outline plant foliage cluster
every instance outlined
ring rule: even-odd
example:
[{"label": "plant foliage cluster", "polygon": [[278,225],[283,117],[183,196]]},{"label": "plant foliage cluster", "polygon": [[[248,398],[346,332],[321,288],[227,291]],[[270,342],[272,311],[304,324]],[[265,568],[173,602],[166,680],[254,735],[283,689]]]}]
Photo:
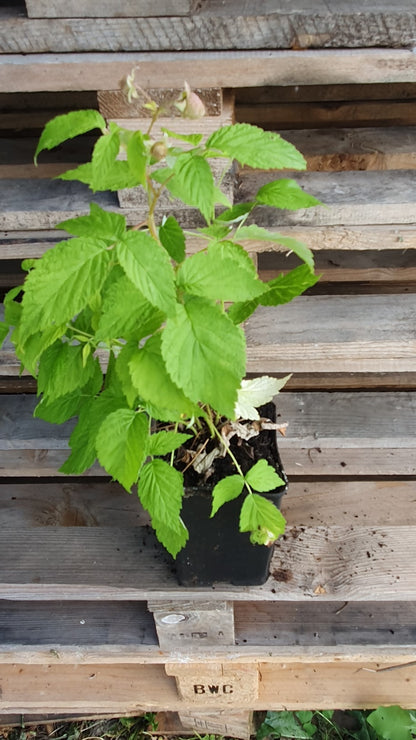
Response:
[{"label": "plant foliage cluster", "polygon": [[[227,200],[214,178],[211,163],[221,159],[229,167],[233,160],[253,168],[302,170],[306,167],[304,157],[280,136],[248,124],[225,125],[204,139],[202,134],[184,135],[166,129],[156,139],[151,132],[162,109],[150,100],[148,131],[132,131],[105,121],[96,109],[71,112],[49,121],[41,136],[35,156],[87,131],[100,130],[90,161],[61,175],[61,179],[83,182],[94,192],[141,186],[148,198],[146,220],[131,227],[119,211],[104,210],[92,201],[89,214],[62,222],[57,226],[73,237],[55,245],[40,258],[23,262],[27,275],[23,285],[10,291],[5,300],[5,321],[0,326],[0,340],[11,330],[11,338],[23,367],[37,378],[39,399],[34,416],[57,424],[77,416],[78,420],[70,440],[71,452],[61,471],[78,476],[97,460],[128,492],[137,484],[139,498],[149,513],[158,538],[174,557],[189,536],[180,516],[183,487],[183,474],[172,465],[175,452],[204,424],[226,449],[221,433],[222,419],[259,419],[255,407],[272,399],[282,383],[271,378],[245,382],[246,348],[242,324],[259,305],[274,306],[288,302],[316,282],[312,253],[304,244],[255,225],[253,211],[264,206],[279,209],[309,208],[320,203],[286,176],[261,186],[251,202],[234,205]],[[252,541],[269,544],[284,530],[283,516],[259,494],[284,483],[270,466],[261,460],[244,476],[239,468],[215,490],[213,513],[227,501],[246,492],[241,511],[240,529],[251,533]],[[261,281],[243,244],[253,239],[277,244],[299,256],[300,266],[269,281]],[[197,232],[202,245],[199,252],[187,256],[187,240],[196,235],[185,232],[173,214],[158,218],[158,204],[164,192],[199,211],[205,223]],[[197,97],[187,88],[176,106],[190,116]]]}]

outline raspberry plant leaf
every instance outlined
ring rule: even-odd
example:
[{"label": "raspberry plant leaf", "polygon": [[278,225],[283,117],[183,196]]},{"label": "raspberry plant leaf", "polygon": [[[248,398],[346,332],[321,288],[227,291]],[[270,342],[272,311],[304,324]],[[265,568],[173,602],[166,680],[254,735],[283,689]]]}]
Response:
[{"label": "raspberry plant leaf", "polygon": [[87,237],[103,239],[110,244],[123,237],[126,230],[126,218],[120,214],[104,210],[97,204],[91,201],[90,206],[90,214],[61,222],[55,228],[67,231],[69,234],[80,237]]},{"label": "raspberry plant leaf", "polygon": [[149,439],[147,453],[152,456],[159,455],[165,455],[175,450],[182,445],[194,435],[162,430],[151,435]]},{"label": "raspberry plant leaf", "polygon": [[251,533],[250,538],[253,543],[266,545],[270,544],[282,534],[285,532],[285,519],[279,510],[267,499],[258,494],[252,493],[247,495],[243,503],[240,514],[240,531]]},{"label": "raspberry plant leaf", "polygon": [[185,258],[185,247],[186,245],[185,236],[182,229],[174,216],[169,216],[161,225],[159,228],[159,238],[162,244],[172,259],[179,263],[183,262]]},{"label": "raspberry plant leaf", "polygon": [[221,310],[218,306],[203,298],[189,298],[184,305],[178,304],[176,316],[167,320],[162,339],[162,354],[165,361],[167,370],[173,380],[189,397],[192,401],[210,405],[222,414],[230,418],[234,417],[234,406],[237,399],[237,391],[245,371],[245,341],[243,332]]},{"label": "raspberry plant leaf", "polygon": [[47,123],[44,128],[38,143],[35,154],[35,163],[40,152],[52,149],[64,142],[77,136],[86,133],[95,129],[106,130],[106,123],[104,119],[98,111],[91,109],[92,110],[74,111],[56,117]]},{"label": "raspberry plant leaf", "polygon": [[285,485],[285,483],[270,464],[264,459],[260,459],[255,464],[245,475],[245,480],[249,485],[250,487],[259,492],[266,492],[271,491],[281,486]]},{"label": "raspberry plant leaf", "polygon": [[132,486],[137,480],[141,466],[146,456],[148,433],[148,418],[146,414],[137,412],[131,409],[122,408],[112,412],[106,417],[99,428],[96,440],[97,457],[101,464],[129,493]]},{"label": "raspberry plant leaf", "polygon": [[238,231],[238,240],[248,240],[267,241],[281,245],[298,256],[303,261],[313,270],[314,268],[314,259],[312,251],[303,243],[292,237],[287,237],[267,230],[254,224],[247,226],[242,226]]},{"label": "raspberry plant leaf", "polygon": [[172,178],[165,183],[166,187],[173,196],[180,199],[188,205],[198,208],[208,223],[212,220],[214,213],[214,181],[211,169],[205,158],[191,151],[178,156],[173,169]]},{"label": "raspberry plant leaf", "polygon": [[166,462],[159,459],[155,459],[143,465],[138,484],[138,494],[143,506],[149,513],[158,538],[172,556],[176,557],[177,553],[185,544],[188,538],[188,533],[180,517],[180,513],[182,505],[183,487],[183,477],[181,473]]},{"label": "raspberry plant leaf", "polygon": [[116,250],[117,256],[126,274],[138,289],[152,305],[164,312],[167,316],[175,314],[176,294],[174,280],[174,273],[168,255],[161,245],[151,235],[138,231],[128,231],[123,238],[117,243]]},{"label": "raspberry plant leaf", "polygon": [[297,209],[314,207],[322,204],[322,202],[304,191],[294,180],[288,179],[280,179],[265,185],[260,188],[256,195],[256,200],[259,205],[265,205],[287,210],[297,210]]},{"label": "raspberry plant leaf", "polygon": [[222,127],[211,135],[206,142],[207,149],[217,150],[231,159],[236,159],[240,164],[263,169],[279,169],[284,168],[300,170],[306,169],[306,162],[304,158],[293,145],[281,138],[279,134],[263,130],[246,122]]},{"label": "raspberry plant leaf", "polygon": [[219,481],[215,486],[212,493],[213,499],[211,513],[211,518],[213,517],[223,504],[235,499],[241,494],[244,486],[244,478],[240,475],[236,474],[234,475],[228,476]]},{"label": "raspberry plant leaf", "polygon": [[153,306],[142,294],[125,274],[121,274],[108,287],[104,294],[95,337],[97,341],[105,341],[110,342],[112,338],[123,338],[128,341],[132,339],[139,340],[150,335],[160,327],[165,318],[165,314]]}]

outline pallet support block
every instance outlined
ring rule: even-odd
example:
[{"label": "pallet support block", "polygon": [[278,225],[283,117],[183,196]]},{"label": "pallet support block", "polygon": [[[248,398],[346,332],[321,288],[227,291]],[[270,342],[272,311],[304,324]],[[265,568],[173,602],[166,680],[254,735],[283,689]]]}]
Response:
[{"label": "pallet support block", "polygon": [[250,711],[238,710],[233,710],[229,708],[223,710],[217,710],[214,712],[209,712],[201,710],[197,712],[187,711],[182,711],[178,712],[180,721],[184,730],[191,730],[200,734],[213,734],[230,737],[238,738],[241,740],[250,740],[250,738],[255,732],[254,714]]},{"label": "pallet support block", "polygon": [[257,664],[247,665],[215,663],[166,663],[165,668],[167,676],[175,676],[179,696],[188,706],[203,707],[222,707],[233,706],[240,708],[247,706],[253,706],[258,698],[259,688],[259,676]]},{"label": "pallet support block", "polygon": [[233,603],[225,602],[163,601],[165,602],[148,602],[148,608],[153,614],[160,647],[165,650],[178,649],[182,647],[188,648],[192,646],[196,648],[219,645],[234,645],[235,641],[234,632],[234,616]]}]

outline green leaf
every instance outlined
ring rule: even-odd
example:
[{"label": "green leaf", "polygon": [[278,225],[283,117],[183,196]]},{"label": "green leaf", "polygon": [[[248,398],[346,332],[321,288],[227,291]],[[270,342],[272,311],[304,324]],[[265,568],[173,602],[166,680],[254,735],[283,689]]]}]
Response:
[{"label": "green leaf", "polygon": [[265,459],[261,459],[252,466],[245,476],[245,480],[250,486],[250,487],[259,492],[266,492],[274,490],[279,487],[285,485],[285,481],[277,474],[275,470]]},{"label": "green leaf", "polygon": [[166,128],[162,127],[161,131],[165,133],[171,138],[172,138],[190,143],[194,146],[197,146],[201,142],[203,138],[203,134],[179,134],[172,131]]},{"label": "green leaf", "polygon": [[268,241],[282,245],[295,254],[309,266],[313,271],[314,267],[314,259],[312,251],[303,243],[291,237],[286,237],[253,224],[248,226],[243,226],[239,229],[237,234],[238,240],[245,240]]},{"label": "green leaf", "polygon": [[38,371],[38,362],[43,352],[57,340],[65,334],[66,324],[49,327],[28,337],[24,344],[24,348],[20,346],[18,332],[16,338],[16,351],[24,366],[33,376],[36,376]]},{"label": "green leaf", "polygon": [[241,494],[244,486],[244,480],[242,476],[237,474],[228,476],[219,481],[215,486],[212,493],[213,499],[211,514],[211,519],[223,504],[236,498]]},{"label": "green leaf", "polygon": [[387,707],[380,707],[373,712],[367,717],[367,721],[376,732],[379,738],[386,740],[411,740],[412,734],[416,734],[416,724],[409,711],[397,706],[391,706]]},{"label": "green leaf", "polygon": [[74,345],[58,340],[44,351],[40,358],[38,380],[38,394],[42,393],[51,400],[58,398],[86,385],[95,373],[98,360],[94,360],[91,355],[86,359],[85,366],[83,360],[83,345]]},{"label": "green leaf", "polygon": [[179,551],[185,545],[188,538],[188,533],[180,517],[183,492],[183,475],[163,460],[155,459],[143,466],[138,483],[138,492],[142,505],[149,513],[158,538],[171,555],[175,558]]},{"label": "green leaf", "polygon": [[299,296],[306,290],[316,284],[319,279],[310,269],[308,265],[304,264],[295,268],[285,275],[281,275],[265,284],[265,291],[257,298],[248,302],[242,302],[236,303],[229,308],[228,315],[234,323],[238,324],[246,320],[255,310],[260,305],[266,305],[276,306],[289,302],[295,297]]},{"label": "green leaf", "polygon": [[247,202],[245,203],[237,204],[228,209],[217,216],[216,221],[230,223],[237,223],[243,219],[252,211],[255,206],[255,202]]},{"label": "green leaf", "polygon": [[163,421],[178,421],[189,418],[198,413],[193,402],[188,399],[183,391],[175,385],[166,368],[161,349],[161,333],[149,338],[143,347],[132,352],[129,364],[131,380],[136,392],[149,406],[149,412],[156,418]]},{"label": "green leaf", "polygon": [[298,740],[306,740],[310,737],[310,733],[303,728],[298,721],[293,711],[268,711],[266,717],[264,724],[264,733],[261,737],[268,737],[278,738],[283,737],[294,738]]},{"label": "green leaf", "polygon": [[203,296],[213,300],[236,301],[251,299],[260,295],[264,292],[265,284],[258,279],[254,265],[247,253],[241,246],[228,241],[212,242],[206,251],[202,251],[188,258],[181,266],[177,274],[178,285],[189,294]]},{"label": "green leaf", "polygon": [[97,128],[104,132],[107,123],[97,110],[89,110],[73,111],[56,117],[49,121],[44,128],[37,146],[35,154],[35,163],[39,153],[44,150],[49,150],[57,146],[67,140]]},{"label": "green leaf", "polygon": [[146,186],[146,167],[148,159],[148,155],[143,136],[142,131],[135,131],[129,139],[127,147],[127,159],[128,165],[138,183],[144,187]]},{"label": "green leaf", "polygon": [[85,184],[89,186],[92,181],[93,175],[91,162],[87,162],[82,164],[75,168],[66,171],[56,176],[56,178],[65,181],[78,181]]},{"label": "green leaf", "polygon": [[130,279],[143,295],[155,306],[169,316],[175,314],[176,294],[174,282],[174,273],[168,255],[162,246],[147,233],[130,230],[117,245],[117,254],[121,265]]},{"label": "green leaf", "polygon": [[[119,214],[104,210],[94,202],[90,202],[90,214],[87,216],[82,216],[59,223],[55,228],[64,230],[72,235],[82,237],[91,237],[95,239],[103,239],[111,243],[123,237],[126,230],[126,221],[125,217]],[[71,248],[72,240],[67,243],[69,249]]]},{"label": "green leaf", "polygon": [[267,283],[267,289],[260,297],[259,302],[261,305],[270,306],[280,305],[288,302],[301,294],[310,287],[316,284],[320,277],[315,275],[306,264],[297,267],[286,274],[277,277]]},{"label": "green leaf", "polygon": [[42,398],[34,410],[34,417],[42,419],[51,423],[59,424],[64,422],[74,416],[78,415],[83,404],[90,398],[99,392],[102,385],[103,379],[102,373],[98,361],[95,366],[95,370],[94,374],[89,380],[86,385],[78,388],[67,394],[51,400],[47,397]]},{"label": "green leaf", "polygon": [[269,545],[285,531],[285,519],[281,513],[274,505],[271,501],[257,494],[248,494],[245,499],[240,514],[240,532],[251,532],[251,543],[256,544]]},{"label": "green leaf", "polygon": [[25,284],[25,292],[22,303],[23,307],[20,338],[22,341],[30,335],[42,330],[49,326],[63,323],[71,319],[85,307],[93,296],[99,291],[107,275],[109,259],[109,254],[106,250],[106,242],[85,238],[73,238],[69,250],[66,242],[60,243],[46,253],[38,260],[35,268],[28,274]]},{"label": "green leaf", "polygon": [[162,352],[168,372],[173,380],[187,395],[194,402],[208,403],[218,412],[230,418],[234,417],[234,408],[237,397],[237,390],[245,373],[245,340],[243,332],[223,313],[219,307],[202,298],[193,298],[186,301],[184,306],[178,304],[176,316],[167,320],[162,339]]},{"label": "green leaf", "polygon": [[119,128],[113,121],[109,125],[109,130],[104,133],[96,142],[93,150],[91,162],[92,168],[92,180],[90,186],[93,191],[109,189],[116,159],[119,152],[120,142]]},{"label": "green leaf", "polygon": [[125,408],[126,400],[120,395],[114,393],[112,389],[106,389],[97,397],[87,401],[80,410],[78,422],[71,435],[69,442],[72,451],[65,463],[61,467],[59,471],[71,475],[79,475],[94,464],[96,457],[96,439],[99,428],[106,417],[114,411],[121,408]]},{"label": "green leaf", "polygon": [[293,179],[280,179],[265,185],[260,188],[256,195],[256,200],[258,204],[265,205],[287,210],[294,210],[322,205],[324,204],[313,196],[303,191],[301,187]]},{"label": "green leaf", "polygon": [[126,340],[134,339],[138,342],[141,339],[148,336],[158,329],[165,319],[165,314],[157,309],[147,300],[126,275],[122,275],[110,284],[104,295],[96,335],[96,341],[108,341],[112,339],[122,338]]},{"label": "green leaf", "polygon": [[207,161],[202,157],[191,152],[188,152],[178,156],[173,168],[173,177],[165,183],[168,190],[173,196],[178,198],[188,205],[198,208],[208,223],[212,219],[214,211],[214,181],[211,169]]},{"label": "green leaf", "polygon": [[223,225],[219,223],[214,222],[209,226],[198,229],[198,233],[202,234],[209,237],[213,239],[220,240],[225,238],[230,235],[231,226]]},{"label": "green leaf", "polygon": [[161,431],[151,435],[149,442],[147,451],[148,455],[165,455],[175,450],[185,443],[193,435],[169,431]]},{"label": "green leaf", "polygon": [[224,126],[212,134],[206,142],[207,149],[211,148],[217,149],[230,158],[254,168],[269,169],[279,169],[286,168],[300,170],[306,169],[306,161],[293,145],[281,138],[279,134],[267,131],[247,123],[239,123],[232,125]]},{"label": "green leaf", "polygon": [[227,196],[219,187],[214,184],[214,204],[219,204],[229,208],[231,207],[231,202],[230,200]]},{"label": "green leaf", "polygon": [[162,244],[172,259],[174,259],[177,263],[181,263],[185,258],[185,236],[183,231],[176,219],[172,216],[169,216],[159,228],[159,238]]},{"label": "green leaf", "polygon": [[146,456],[146,452],[148,436],[148,418],[146,414],[136,412],[130,409],[118,409],[105,418],[99,429],[96,441],[97,456],[101,464],[109,474],[113,476],[126,490],[130,491],[131,487],[137,480],[141,466]]},{"label": "green leaf", "polygon": [[137,404],[137,391],[133,384],[131,376],[129,364],[132,357],[137,352],[137,340],[125,343],[115,362],[115,369],[116,375],[120,382],[123,394],[125,395],[127,403],[130,408],[134,408]]},{"label": "green leaf", "polygon": [[4,322],[0,322],[0,346],[1,346],[8,335],[9,331],[9,325]]},{"label": "green leaf", "polygon": [[257,408],[267,403],[272,400],[274,396],[278,394],[291,377],[291,374],[279,379],[267,376],[262,376],[247,380],[243,380],[240,388],[238,391],[238,397],[236,405],[236,414],[238,418],[256,420],[260,418]]}]

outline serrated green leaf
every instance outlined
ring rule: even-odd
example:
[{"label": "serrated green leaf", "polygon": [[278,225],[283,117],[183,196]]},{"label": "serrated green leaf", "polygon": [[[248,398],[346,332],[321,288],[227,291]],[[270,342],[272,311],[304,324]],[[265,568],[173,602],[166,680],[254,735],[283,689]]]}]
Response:
[{"label": "serrated green leaf", "polygon": [[237,223],[243,219],[252,211],[255,206],[255,202],[247,202],[245,203],[237,204],[228,209],[220,214],[216,219],[217,222]]},{"label": "serrated green leaf", "polygon": [[96,341],[106,341],[113,339],[121,338],[128,341],[134,338],[137,342],[148,336],[158,329],[165,319],[165,314],[157,309],[147,300],[126,275],[123,274],[112,282],[104,293],[96,334]]},{"label": "serrated green leaf", "polygon": [[193,436],[189,434],[161,430],[163,431],[152,434],[149,440],[148,449],[148,455],[165,455],[175,450],[185,443],[185,442]]},{"label": "serrated green leaf", "polygon": [[[80,237],[91,237],[97,239],[103,239],[107,241],[111,244],[118,239],[122,238],[126,230],[126,218],[120,214],[104,210],[97,204],[91,201],[90,206],[90,214],[86,216],[82,216],[59,223],[55,228],[67,231],[69,234]],[[72,242],[68,242],[68,248],[71,248]]]},{"label": "serrated green leaf", "polygon": [[219,307],[202,298],[193,298],[186,301],[184,306],[178,305],[176,316],[167,320],[162,339],[162,352],[168,372],[173,380],[187,395],[194,402],[208,403],[218,412],[230,418],[234,417],[234,408],[237,397],[237,390],[245,373],[245,338],[243,332],[223,313]]},{"label": "serrated green leaf", "polygon": [[92,181],[93,175],[91,162],[87,162],[82,164],[75,168],[66,171],[56,176],[56,178],[65,181],[78,181],[85,184],[89,186]]},{"label": "serrated green leaf", "polygon": [[367,721],[376,732],[379,738],[383,738],[383,740],[411,740],[412,734],[416,734],[416,725],[410,714],[409,710],[405,710],[398,706],[390,706],[388,707],[380,707],[373,712],[367,717]]},{"label": "serrated green leaf", "polygon": [[185,545],[188,538],[188,533],[180,517],[180,513],[182,505],[183,487],[183,475],[163,460],[155,459],[143,466],[138,483],[138,492],[142,505],[149,513],[158,538],[171,555],[175,558],[179,551]]},{"label": "serrated green leaf", "polygon": [[135,131],[129,139],[127,147],[127,160],[130,171],[132,172],[138,183],[144,187],[146,186],[146,167],[148,159],[148,153],[145,144],[143,135],[141,131]]},{"label": "serrated green leaf", "polygon": [[224,206],[228,208],[230,208],[232,204],[230,200],[227,196],[218,186],[214,185],[214,204],[219,204]]},{"label": "serrated green leaf", "polygon": [[230,226],[219,224],[221,223],[212,223],[211,225],[203,228],[197,229],[198,233],[211,237],[213,239],[220,240],[225,238],[229,235],[231,228]]},{"label": "serrated green leaf", "polygon": [[234,303],[228,310],[228,315],[234,323],[239,324],[247,319],[256,309],[260,305],[268,306],[266,305],[276,306],[289,302],[294,298],[300,295],[319,280],[319,276],[315,275],[310,269],[308,265],[304,264],[295,268],[285,275],[281,275],[267,283],[264,292],[257,298],[251,301]]},{"label": "serrated green leaf", "polygon": [[314,259],[312,251],[303,243],[291,237],[286,237],[263,228],[254,224],[247,226],[242,226],[238,231],[238,240],[254,240],[269,241],[283,246],[295,254],[307,264],[308,264],[312,271],[314,268]]},{"label": "serrated green leaf", "polygon": [[193,402],[188,399],[183,391],[175,385],[166,368],[161,349],[161,334],[156,334],[148,339],[144,346],[131,353],[129,364],[129,370],[133,386],[141,399],[149,405],[149,410],[155,418],[164,421],[179,421],[191,417],[198,412]]},{"label": "serrated green leaf", "polygon": [[106,277],[110,258],[106,248],[106,242],[85,238],[73,238],[69,250],[66,242],[57,244],[54,248],[45,253],[28,275],[25,284],[25,292],[22,303],[23,308],[20,329],[20,340],[24,341],[27,337],[52,325],[60,324],[70,320],[86,306],[91,298],[99,291]]},{"label": "serrated green leaf", "polygon": [[136,407],[137,391],[133,384],[129,366],[130,360],[137,350],[137,343],[135,340],[126,343],[117,357],[115,363],[115,373],[120,382],[123,393],[130,408]]},{"label": "serrated green leaf", "polygon": [[313,196],[307,193],[299,186],[297,182],[291,179],[284,179],[282,178],[261,187],[256,195],[256,200],[258,204],[265,205],[287,210],[294,210],[322,205],[324,204]]},{"label": "serrated green leaf", "polygon": [[245,477],[246,482],[256,491],[261,492],[266,492],[274,490],[279,487],[285,485],[285,481],[277,474],[275,470],[264,458],[255,463],[246,474]]},{"label": "serrated green leaf", "polygon": [[316,284],[320,277],[315,275],[305,263],[295,268],[286,274],[278,277],[270,281],[266,284],[267,288],[259,299],[260,305],[269,306],[281,305],[290,301],[295,297],[299,296],[306,290]]},{"label": "serrated green leaf", "polygon": [[92,178],[90,186],[93,191],[105,190],[109,189],[109,183],[111,183],[114,167],[120,146],[120,138],[118,126],[113,122],[109,126],[109,130],[104,133],[95,143],[91,159],[92,171]]},{"label": "serrated green leaf", "polygon": [[124,397],[115,393],[109,388],[96,397],[86,401],[80,410],[78,422],[70,436],[69,445],[72,451],[64,464],[60,467],[60,472],[71,475],[79,475],[92,466],[96,459],[96,439],[99,428],[106,417],[114,411],[126,407],[126,401]]},{"label": "serrated green leaf", "polygon": [[0,348],[1,346],[8,335],[9,331],[9,325],[4,322],[0,322]]},{"label": "serrated green leaf", "polygon": [[106,125],[105,120],[97,110],[90,110],[72,111],[54,118],[45,125],[37,146],[35,154],[35,163],[40,152],[44,150],[49,150],[57,146],[67,140],[97,128],[104,132]]},{"label": "serrated green leaf", "polygon": [[177,274],[178,286],[191,295],[199,295],[213,300],[236,301],[251,299],[262,294],[266,286],[258,278],[253,262],[241,246],[228,241],[212,242],[206,251],[202,251],[188,258],[181,266]]},{"label": "serrated green leaf", "polygon": [[272,502],[258,494],[248,494],[245,499],[240,514],[240,532],[251,532],[251,540],[253,544],[258,544],[269,545],[285,531],[285,520],[280,511],[276,508]]},{"label": "serrated green leaf", "polygon": [[51,400],[70,393],[76,389],[84,386],[94,374],[98,360],[94,360],[91,355],[87,358],[84,366],[83,359],[83,345],[74,345],[58,340],[44,351],[40,358],[38,378],[38,394],[42,393]]},{"label": "serrated green leaf", "polygon": [[78,415],[83,405],[102,388],[103,377],[98,361],[95,366],[95,370],[94,374],[89,380],[85,386],[77,388],[70,393],[51,400],[50,398],[44,396],[37,405],[34,411],[34,417],[39,418],[51,423],[59,424],[64,422],[74,416]]},{"label": "serrated green leaf", "polygon": [[272,400],[274,396],[278,394],[291,377],[291,374],[279,379],[267,376],[263,376],[246,380],[242,380],[241,386],[238,392],[238,397],[236,405],[236,416],[243,419],[258,420],[260,417],[257,408],[267,403]]},{"label": "serrated green leaf", "polygon": [[176,133],[166,128],[162,127],[162,132],[166,133],[169,137],[178,140],[184,141],[196,146],[202,141],[203,134],[182,134]]},{"label": "serrated green leaf", "polygon": [[228,476],[219,481],[215,486],[212,493],[213,497],[211,515],[211,519],[223,504],[237,498],[242,492],[244,485],[244,480],[242,476],[237,474],[235,475]]},{"label": "serrated green leaf", "polygon": [[310,733],[299,724],[295,715],[292,711],[278,711],[276,712],[267,712],[266,718],[264,724],[264,735],[262,732],[262,737],[267,737],[278,738],[282,737],[286,738],[294,738],[297,740],[306,740],[310,737]]},{"label": "serrated green leaf", "polygon": [[26,369],[35,377],[38,371],[38,361],[44,351],[49,347],[65,333],[66,325],[61,325],[49,327],[28,337],[23,347],[20,346],[19,339],[19,332],[15,335],[16,345],[16,353]]},{"label": "serrated green leaf", "polygon": [[120,263],[129,278],[150,303],[158,308],[168,316],[175,314],[176,294],[174,280],[174,273],[168,255],[162,246],[147,233],[130,230],[117,245],[117,253]]},{"label": "serrated green leaf", "polygon": [[169,216],[159,228],[159,238],[162,244],[172,259],[174,259],[177,263],[181,263],[185,258],[185,247],[186,245],[184,232],[177,221],[173,216]]},{"label": "serrated green leaf", "polygon": [[21,266],[22,270],[29,272],[36,264],[37,260],[37,258],[27,258],[29,259],[25,259],[21,262]]},{"label": "serrated green leaf", "polygon": [[235,159],[241,164],[255,168],[268,169],[279,169],[286,168],[300,170],[306,169],[306,161],[293,145],[281,138],[279,134],[267,131],[247,123],[239,123],[232,125],[224,126],[212,134],[205,143],[207,148],[217,149],[231,159]]},{"label": "serrated green leaf", "polygon": [[105,418],[99,429],[96,440],[96,447],[98,460],[108,473],[114,477],[128,492],[138,478],[139,472],[146,455],[148,435],[148,416],[143,413],[138,413],[133,410],[124,408],[114,411]]},{"label": "serrated green leaf", "polygon": [[186,204],[198,208],[208,223],[212,219],[214,212],[214,181],[211,169],[208,163],[203,157],[191,152],[187,152],[178,156],[173,168],[173,176],[170,180],[166,180],[165,184],[170,193],[181,200]]}]

